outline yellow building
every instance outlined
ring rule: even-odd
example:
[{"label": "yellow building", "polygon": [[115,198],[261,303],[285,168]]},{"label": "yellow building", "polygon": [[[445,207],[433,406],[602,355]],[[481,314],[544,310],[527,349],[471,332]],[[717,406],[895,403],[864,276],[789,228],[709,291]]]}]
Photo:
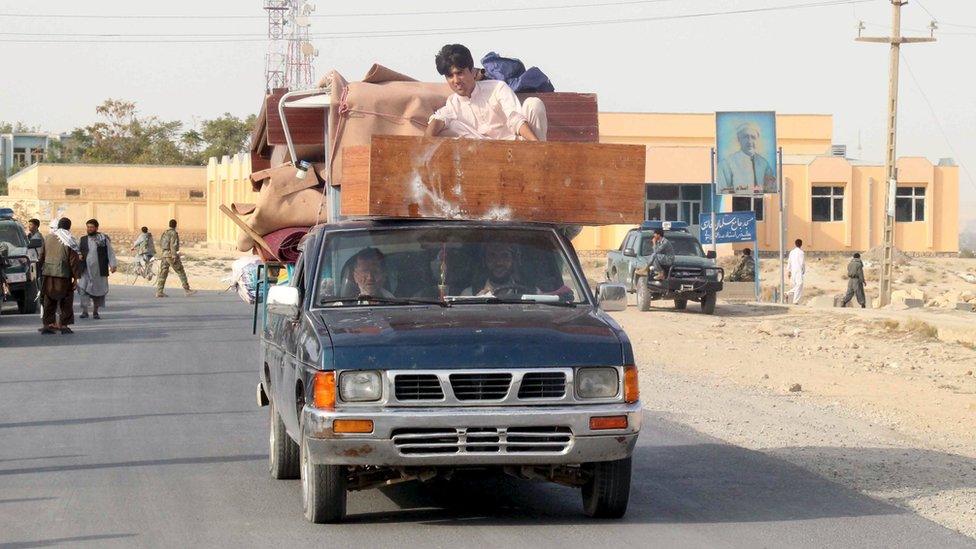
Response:
[{"label": "yellow building", "polygon": [[[783,175],[786,248],[797,238],[803,238],[805,250],[826,252],[863,251],[879,245],[883,236],[884,202],[883,167],[844,158],[843,150],[832,147],[832,115],[778,115],[776,120],[778,145],[784,150]],[[715,114],[631,113],[600,113],[600,142],[646,145],[645,219],[687,221],[696,227],[699,214],[711,212],[712,150],[715,140]],[[927,254],[958,252],[958,168],[947,158],[934,165],[924,158],[904,157],[898,161],[895,244],[902,251]],[[778,250],[779,195],[773,194],[763,198],[723,197],[720,211],[756,210],[760,251]],[[587,228],[573,241],[579,250],[604,250],[617,247],[630,226]]]},{"label": "yellow building", "polygon": [[249,154],[240,154],[233,156],[224,156],[219,160],[215,157],[210,157],[206,172],[207,204],[207,245],[211,248],[226,250],[236,250],[240,229],[234,222],[219,210],[221,205],[229,206],[233,203],[255,203],[258,193],[254,192],[249,177],[251,173],[251,160]]},{"label": "yellow building", "polygon": [[45,225],[54,217],[67,216],[78,228],[89,218],[98,218],[101,230],[126,241],[146,225],[157,236],[167,228],[169,219],[178,219],[181,238],[185,243],[206,239],[206,167],[197,166],[115,165],[89,164],[54,164],[38,163],[22,170],[8,180],[8,195],[0,198],[5,203],[15,204],[23,211],[37,216]]}]

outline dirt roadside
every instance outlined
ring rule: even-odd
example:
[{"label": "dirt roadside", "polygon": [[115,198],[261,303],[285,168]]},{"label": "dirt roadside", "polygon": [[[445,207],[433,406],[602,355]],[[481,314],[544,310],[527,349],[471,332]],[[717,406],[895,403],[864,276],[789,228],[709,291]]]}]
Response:
[{"label": "dirt roadside", "polygon": [[976,376],[976,351],[964,345],[941,342],[906,318],[877,318],[881,312],[720,303],[715,317],[701,315],[692,304],[687,311],[675,311],[665,303],[644,314],[632,307],[613,315],[631,337],[641,372],[642,396],[648,406],[715,438],[779,457],[868,495],[902,507],[976,538]]}]

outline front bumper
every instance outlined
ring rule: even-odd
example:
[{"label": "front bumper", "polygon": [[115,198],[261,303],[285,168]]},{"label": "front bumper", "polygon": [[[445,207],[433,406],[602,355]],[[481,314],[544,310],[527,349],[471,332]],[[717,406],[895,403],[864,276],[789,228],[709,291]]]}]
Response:
[{"label": "front bumper", "polygon": [[658,281],[650,279],[647,283],[651,293],[658,294],[701,296],[708,293],[717,293],[722,291],[723,287],[723,282],[709,279],[669,279]]},{"label": "front bumper", "polygon": [[[532,464],[575,464],[623,459],[632,454],[640,429],[642,414],[640,402],[632,404],[472,408],[385,408],[370,412],[362,410],[344,411],[326,411],[306,406],[301,413],[310,460],[318,464],[404,466],[527,465]],[[332,430],[335,419],[368,419],[373,421],[373,432],[366,434],[337,434]],[[607,430],[590,430],[590,417],[627,416],[627,428]],[[537,443],[515,442],[529,436],[541,441],[547,427],[560,432],[550,438],[562,441]],[[436,453],[428,453],[423,443],[435,440]]]}]

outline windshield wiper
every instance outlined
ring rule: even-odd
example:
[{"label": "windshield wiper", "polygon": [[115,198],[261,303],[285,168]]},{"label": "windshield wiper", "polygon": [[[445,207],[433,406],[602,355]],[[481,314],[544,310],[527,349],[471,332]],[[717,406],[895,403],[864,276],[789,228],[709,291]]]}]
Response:
[{"label": "windshield wiper", "polygon": [[400,305],[436,305],[449,308],[450,304],[442,300],[415,299],[409,298],[388,298],[380,296],[374,296],[366,294],[361,294],[354,298],[338,298],[319,301],[320,305],[324,305],[336,303],[347,303],[370,302],[383,304]]},{"label": "windshield wiper", "polygon": [[546,299],[520,298],[501,298],[488,295],[482,296],[451,296],[447,298],[448,302],[453,303],[463,303],[467,302],[472,303],[509,304],[536,304],[563,307],[575,307],[577,303],[558,300]]}]

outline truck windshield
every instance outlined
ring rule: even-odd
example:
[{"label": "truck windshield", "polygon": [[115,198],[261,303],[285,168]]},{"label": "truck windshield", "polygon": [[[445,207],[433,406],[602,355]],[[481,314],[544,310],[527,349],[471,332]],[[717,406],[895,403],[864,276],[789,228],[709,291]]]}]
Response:
[{"label": "truck windshield", "polygon": [[14,223],[4,223],[0,222],[0,242],[5,242],[16,247],[24,247],[27,245],[25,233]]},{"label": "truck windshield", "polygon": [[[665,236],[671,243],[674,249],[675,255],[683,256],[704,257],[705,255],[698,241],[692,237],[688,236]],[[643,239],[640,256],[650,256],[653,252],[653,243],[650,237]]]},{"label": "truck windshield", "polygon": [[459,306],[472,303],[498,303],[523,302],[559,305],[569,305],[586,301],[579,279],[572,268],[572,263],[550,229],[463,227],[408,227],[393,229],[369,229],[339,232],[329,236],[324,244],[315,297],[319,306],[384,306],[421,303],[432,300]]}]

